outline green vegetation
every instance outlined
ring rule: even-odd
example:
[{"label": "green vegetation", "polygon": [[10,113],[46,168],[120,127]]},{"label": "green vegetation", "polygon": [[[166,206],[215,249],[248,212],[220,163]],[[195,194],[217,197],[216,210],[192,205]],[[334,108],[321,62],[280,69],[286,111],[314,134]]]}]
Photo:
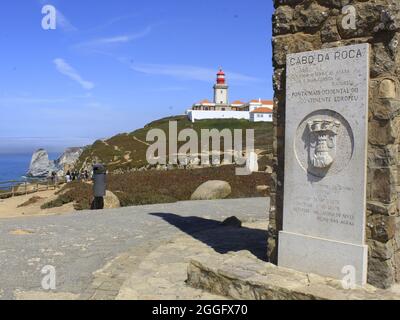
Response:
[{"label": "green vegetation", "polygon": [[[193,192],[203,183],[210,180],[223,180],[229,182],[232,188],[232,193],[229,198],[237,198],[267,196],[268,194],[264,193],[260,193],[255,189],[259,185],[268,185],[270,177],[268,174],[260,172],[247,176],[235,176],[235,166],[223,166],[218,167],[190,170],[182,170],[160,171],[153,170],[115,175],[109,175],[107,179],[107,189],[114,193],[119,199],[122,206],[140,205],[162,203],[168,203],[185,200],[189,200]],[[42,208],[49,208],[59,206],[72,202],[77,210],[89,209],[92,198],[92,186],[86,183],[80,182],[74,182],[66,185],[60,192],[57,199],[42,206]]]},{"label": "green vegetation", "polygon": [[83,182],[75,181],[64,186],[61,190],[56,193],[59,196],[54,200],[46,203],[41,206],[41,209],[46,209],[50,208],[59,207],[69,203],[74,203],[74,208],[77,210],[83,210],[90,209],[92,194],[92,185]]},{"label": "green vegetation", "polygon": [[[169,121],[177,121],[178,127],[178,132],[187,128],[192,128],[200,135],[201,129],[218,129],[216,130],[229,129],[232,131],[235,129],[243,129],[243,143],[245,143],[245,129],[255,129],[255,149],[264,150],[265,153],[271,151],[272,141],[272,124],[263,122],[255,123],[244,120],[227,119],[209,120],[204,120],[193,123],[188,120],[186,116],[176,116],[162,119],[150,123],[143,128],[130,133],[119,134],[107,140],[103,141],[99,140],[85,150],[78,161],[77,168],[80,169],[92,164],[94,162],[100,162],[106,165],[110,172],[120,169],[124,170],[143,167],[147,165],[146,157],[146,153],[149,143],[146,142],[146,137],[149,130],[154,129],[162,129],[167,135],[168,140],[169,126]],[[177,144],[180,146],[186,142],[182,142]]]},{"label": "green vegetation", "polygon": [[[118,197],[122,206],[164,203],[188,200],[197,187],[208,180],[223,180],[229,182],[232,187],[231,198],[236,198],[260,196],[264,196],[268,194],[259,194],[256,189],[256,185],[264,185],[268,184],[269,175],[261,172],[246,176],[235,176],[235,166],[224,166],[191,170],[181,170],[159,171],[155,170],[143,171],[138,171],[115,175],[111,174],[108,177],[108,189]],[[233,135],[233,129],[243,129],[242,144],[246,142],[246,129],[254,129],[255,137],[254,145],[261,156],[259,160],[260,171],[264,171],[270,160],[265,155],[271,153],[272,145],[272,124],[263,122],[256,123],[245,120],[226,119],[210,120],[204,120],[193,123],[188,120],[186,116],[176,116],[154,121],[144,127],[133,132],[120,134],[104,141],[99,140],[84,150],[76,166],[78,170],[90,168],[93,162],[100,162],[106,165],[108,172],[126,172],[131,169],[144,167],[148,164],[146,160],[146,152],[150,144],[146,141],[147,133],[153,129],[161,129],[166,135],[168,148],[169,121],[176,121],[178,126],[178,134],[181,130],[190,128],[195,130],[201,138],[201,129],[216,130],[230,129]],[[92,199],[92,185],[81,182],[72,182],[59,191],[57,199],[43,205],[42,208],[58,207],[73,202],[76,210],[89,209]],[[182,145],[187,142],[178,142],[178,148]],[[222,142],[219,147],[223,149]]]}]

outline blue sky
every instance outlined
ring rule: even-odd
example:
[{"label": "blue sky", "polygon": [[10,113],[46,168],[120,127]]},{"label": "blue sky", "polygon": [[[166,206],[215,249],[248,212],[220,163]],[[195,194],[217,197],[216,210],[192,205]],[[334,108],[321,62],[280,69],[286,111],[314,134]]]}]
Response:
[{"label": "blue sky", "polygon": [[[271,26],[272,0],[200,0],[157,0],[149,1],[127,0],[48,0],[4,0],[1,5],[0,22],[0,108],[1,112],[0,141],[0,153],[15,152],[30,152],[39,147],[44,147],[53,152],[60,151],[67,146],[80,146],[122,132],[130,132],[153,120],[170,115],[181,114],[195,102],[205,98],[212,99],[212,87],[218,67],[222,66],[226,72],[230,88],[230,100],[248,100],[261,97],[267,99],[272,98]],[[46,3],[57,7],[57,30],[42,30],[42,8]]]}]

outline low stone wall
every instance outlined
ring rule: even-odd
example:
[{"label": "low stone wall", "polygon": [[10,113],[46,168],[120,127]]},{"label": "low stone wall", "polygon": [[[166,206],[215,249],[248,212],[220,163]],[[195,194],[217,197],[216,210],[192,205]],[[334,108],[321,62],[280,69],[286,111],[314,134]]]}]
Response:
[{"label": "low stone wall", "polygon": [[224,255],[203,255],[191,260],[188,267],[188,276],[187,285],[215,294],[238,300],[381,300],[400,299],[400,292],[393,290],[381,290],[368,285],[364,288],[359,287],[352,290],[345,290],[340,281],[311,274],[307,274],[279,267],[255,258],[248,250]]},{"label": "low stone wall", "polygon": [[241,119],[250,120],[250,112],[248,111],[215,111],[211,110],[207,111],[197,110],[189,110],[188,113],[188,118],[193,122],[200,120],[211,119]]}]

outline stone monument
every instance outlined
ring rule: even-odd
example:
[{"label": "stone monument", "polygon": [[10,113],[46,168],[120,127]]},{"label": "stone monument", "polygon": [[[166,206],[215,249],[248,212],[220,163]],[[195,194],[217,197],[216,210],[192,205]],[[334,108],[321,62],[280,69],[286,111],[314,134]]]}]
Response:
[{"label": "stone monument", "polygon": [[[334,277],[340,277],[340,267],[345,264],[353,265],[357,272],[357,283],[362,284],[367,277],[368,283],[385,289],[400,281],[400,221],[398,204],[399,176],[400,98],[399,91],[400,61],[400,2],[396,0],[372,0],[360,1],[338,0],[274,0],[275,10],[273,20],[274,108],[274,171],[271,184],[271,204],[267,254],[270,262]],[[361,56],[334,62],[334,54],[345,54],[351,47],[356,54],[361,49]],[[368,108],[365,100],[368,95]]]},{"label": "stone monument", "polygon": [[368,248],[365,244],[366,199],[367,135],[369,72],[369,44],[362,44],[287,55],[286,97],[285,172],[283,223],[283,230],[279,234],[278,265],[302,271],[315,273],[340,279],[344,276],[342,271],[348,272],[348,268],[352,268],[357,285],[366,285]]}]

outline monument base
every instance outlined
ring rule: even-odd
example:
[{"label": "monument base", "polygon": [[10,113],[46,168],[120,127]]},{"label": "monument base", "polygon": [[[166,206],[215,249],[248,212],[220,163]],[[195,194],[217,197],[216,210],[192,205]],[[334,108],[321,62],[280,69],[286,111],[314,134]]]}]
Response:
[{"label": "monument base", "polygon": [[367,282],[367,274],[368,246],[335,241],[321,238],[312,237],[305,235],[281,231],[279,235],[279,242],[278,265],[284,267],[303,272],[318,274],[322,276],[331,277],[339,280],[351,277],[350,272],[355,271],[354,277],[357,285],[364,286]]}]

